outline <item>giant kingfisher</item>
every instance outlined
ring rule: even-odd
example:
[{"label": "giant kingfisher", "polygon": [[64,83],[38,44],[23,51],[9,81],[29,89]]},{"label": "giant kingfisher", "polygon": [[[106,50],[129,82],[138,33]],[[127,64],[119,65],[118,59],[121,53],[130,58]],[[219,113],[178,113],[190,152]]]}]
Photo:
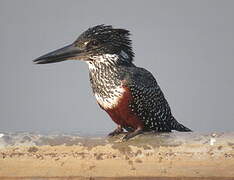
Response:
[{"label": "giant kingfisher", "polygon": [[83,32],[72,44],[44,55],[34,60],[35,64],[43,64],[59,62],[67,60],[79,60],[84,61],[88,64],[90,81],[93,92],[96,99],[101,108],[107,112],[113,121],[117,124],[117,128],[108,135],[111,136],[118,135],[126,129],[127,133],[123,138],[123,140],[127,140],[137,135],[147,131],[162,132],[170,132],[173,130],[185,132],[192,131],[177,121],[172,114],[170,107],[165,97],[156,80],[150,72],[143,68],[137,67],[133,62],[134,55],[131,44],[130,33],[128,30],[115,28],[109,25],[97,25]]}]

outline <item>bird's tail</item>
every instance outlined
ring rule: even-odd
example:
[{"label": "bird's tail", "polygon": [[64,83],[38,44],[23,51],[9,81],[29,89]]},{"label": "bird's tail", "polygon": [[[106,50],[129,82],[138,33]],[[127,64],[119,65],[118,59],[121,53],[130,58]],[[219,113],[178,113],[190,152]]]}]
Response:
[{"label": "bird's tail", "polygon": [[191,132],[192,130],[179,123],[173,116],[171,119],[171,128],[174,130],[182,132]]}]

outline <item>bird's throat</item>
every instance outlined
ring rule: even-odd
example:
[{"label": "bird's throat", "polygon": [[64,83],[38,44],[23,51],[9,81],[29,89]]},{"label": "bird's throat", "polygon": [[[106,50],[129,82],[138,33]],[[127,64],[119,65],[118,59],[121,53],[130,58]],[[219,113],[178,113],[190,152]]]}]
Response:
[{"label": "bird's throat", "polygon": [[122,86],[121,82],[120,67],[116,64],[118,56],[114,55],[104,55],[102,56],[98,56],[93,60],[88,62],[89,69],[89,73],[91,85],[93,92],[100,106],[105,109],[110,109],[118,105],[119,98],[121,98],[124,92],[124,88]]}]

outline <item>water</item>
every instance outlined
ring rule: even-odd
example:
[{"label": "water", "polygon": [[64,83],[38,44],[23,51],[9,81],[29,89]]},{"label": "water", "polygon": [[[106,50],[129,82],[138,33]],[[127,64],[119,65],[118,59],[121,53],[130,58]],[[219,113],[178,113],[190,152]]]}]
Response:
[{"label": "water", "polygon": [[[122,137],[118,136],[114,138],[107,138],[105,133],[93,134],[95,135],[80,133],[81,132],[63,133],[59,132],[49,133],[24,132],[23,132],[0,132],[0,148],[12,146],[38,146],[49,145],[53,146],[60,145],[64,145],[68,146],[75,145],[80,145],[84,143],[91,143],[89,144],[96,143],[94,144],[101,143],[99,144],[108,143],[116,143]],[[189,144],[196,145],[208,144],[210,145],[225,144],[228,142],[230,144],[234,143],[234,133],[208,133],[204,134],[200,133],[187,133],[175,132],[173,133],[146,133],[137,137],[134,141],[127,141],[131,144],[135,145],[139,144],[139,145],[147,143],[156,146],[176,146],[184,144],[189,145]]]}]

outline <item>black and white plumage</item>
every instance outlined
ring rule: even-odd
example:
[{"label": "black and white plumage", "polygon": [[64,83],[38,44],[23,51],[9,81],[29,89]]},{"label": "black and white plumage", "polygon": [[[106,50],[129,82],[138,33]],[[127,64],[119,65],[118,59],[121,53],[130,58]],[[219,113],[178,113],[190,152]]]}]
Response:
[{"label": "black and white plumage", "polygon": [[129,79],[130,79],[128,85],[130,89],[133,99],[132,103],[129,104],[129,106],[133,112],[137,114],[137,115],[144,123],[146,130],[154,130],[160,132],[170,132],[171,130],[184,131],[192,131],[176,121],[171,112],[170,106],[164,96],[164,95],[155,79],[151,73],[143,68],[134,67],[127,71],[131,72]]},{"label": "black and white plumage", "polygon": [[129,132],[123,139],[128,139],[137,135],[145,131],[170,132],[173,130],[182,131],[192,131],[176,121],[171,112],[170,107],[153,75],[148,71],[143,68],[137,67],[133,63],[134,54],[132,50],[131,41],[129,37],[130,34],[128,30],[122,29],[116,29],[111,26],[99,25],[89,29],[80,35],[76,41],[70,45],[40,57],[33,61],[39,64],[41,64],[57,62],[69,59],[82,60],[87,62],[89,69],[89,73],[91,85],[94,94],[100,107],[106,111],[118,126],[118,128],[109,135],[115,135],[121,133],[124,129]]}]

